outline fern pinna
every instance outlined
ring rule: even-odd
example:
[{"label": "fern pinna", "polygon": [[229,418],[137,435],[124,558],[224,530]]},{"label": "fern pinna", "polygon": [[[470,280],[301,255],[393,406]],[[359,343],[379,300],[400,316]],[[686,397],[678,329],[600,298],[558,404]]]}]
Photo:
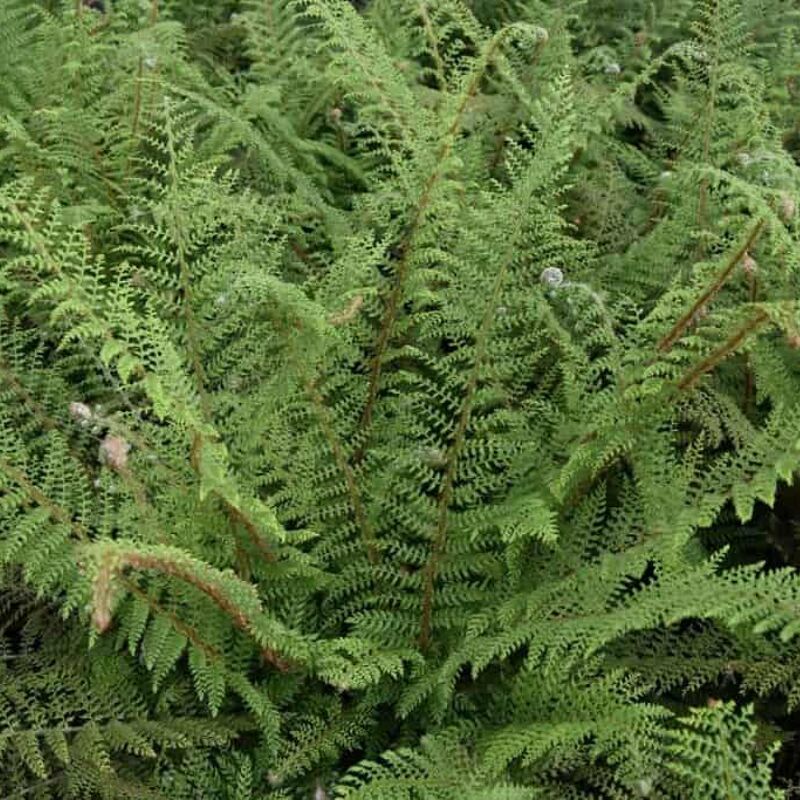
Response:
[{"label": "fern pinna", "polygon": [[796,115],[791,113],[797,10],[783,0],[613,4],[375,0],[360,10],[343,0],[57,3],[10,0],[2,5],[0,173],[0,603],[0,792],[4,797],[71,798],[768,798],[781,796],[770,770],[785,736],[777,725],[798,703],[800,587],[792,556],[764,563],[763,511],[793,478],[800,448]]}]

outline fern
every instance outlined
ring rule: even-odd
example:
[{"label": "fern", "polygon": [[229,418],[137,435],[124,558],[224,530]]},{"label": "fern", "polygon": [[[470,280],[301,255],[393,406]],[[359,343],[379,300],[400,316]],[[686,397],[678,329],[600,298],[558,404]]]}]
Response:
[{"label": "fern", "polygon": [[339,0],[113,3],[12,1],[0,9],[0,255],[0,794],[25,798],[470,798],[775,797],[792,745],[780,749],[797,704],[799,584],[793,556],[778,553],[767,518],[794,479],[800,436],[796,113],[792,111],[795,8],[782,0],[645,3],[425,0],[353,4]]}]

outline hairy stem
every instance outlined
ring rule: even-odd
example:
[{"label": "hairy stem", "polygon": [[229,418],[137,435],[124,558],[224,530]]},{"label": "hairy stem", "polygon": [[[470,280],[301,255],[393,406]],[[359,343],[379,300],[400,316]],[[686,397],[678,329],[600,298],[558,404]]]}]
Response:
[{"label": "hairy stem", "polygon": [[376,545],[374,532],[368,518],[361,496],[353,469],[348,462],[347,457],[339,439],[333,427],[329,412],[315,381],[308,381],[306,388],[318,417],[322,430],[337,466],[344,477],[354,515],[365,545],[370,563],[374,565],[378,563],[380,559]]},{"label": "hairy stem", "polygon": [[[145,571],[154,571],[175,578],[196,588],[212,600],[232,621],[239,630],[250,634],[253,622],[248,616],[226,593],[220,586],[197,575],[186,566],[161,556],[130,551],[120,554],[108,553],[103,559],[99,574],[95,583],[93,604],[95,623],[102,632],[110,622],[110,606],[111,584],[116,575],[127,568]],[[270,648],[261,648],[262,658],[280,670],[286,672],[290,664]]]},{"label": "hairy stem", "polygon": [[668,352],[672,347],[682,336],[690,326],[698,311],[717,295],[729,278],[737,265],[753,246],[761,234],[765,226],[765,220],[761,218],[753,228],[745,241],[730,258],[722,270],[694,302],[688,311],[684,313],[669,332],[658,344],[657,349],[661,352]]},{"label": "hairy stem", "polygon": [[0,456],[0,471],[21,487],[29,499],[36,505],[46,510],[52,519],[71,528],[81,541],[88,541],[90,537],[89,531],[85,526],[73,519],[69,512],[49,497],[30,481],[26,474],[12,465],[8,460]]},{"label": "hairy stem", "polygon": [[209,659],[218,660],[222,658],[222,654],[215,647],[204,641],[196,629],[180,620],[175,614],[165,608],[156,600],[134,582],[123,576],[119,579],[121,584],[130,592],[136,595],[146,603],[154,614],[167,617],[175,629],[187,638],[197,649],[202,651]]},{"label": "hairy stem", "polygon": [[425,650],[430,646],[434,591],[440,563],[446,547],[450,510],[454,492],[459,460],[464,444],[472,413],[474,397],[477,389],[480,371],[485,359],[489,336],[500,294],[508,268],[507,260],[497,273],[476,337],[474,362],[469,374],[457,423],[445,456],[445,474],[437,498],[437,520],[433,538],[433,546],[423,572],[423,588],[419,643],[421,649]]},{"label": "hairy stem", "polygon": [[359,444],[353,455],[353,463],[361,463],[365,454],[371,425],[379,390],[384,357],[389,344],[404,296],[406,280],[408,276],[410,255],[432,200],[434,190],[445,173],[445,164],[450,156],[468,104],[477,90],[485,69],[504,37],[505,31],[500,31],[490,42],[462,94],[455,112],[441,144],[437,155],[434,169],[427,180],[414,210],[411,222],[399,247],[399,255],[393,286],[388,298],[371,361],[367,397],[359,425]]},{"label": "hairy stem", "polygon": [[756,330],[768,321],[769,317],[765,311],[759,311],[743,325],[722,345],[705,358],[684,376],[678,384],[678,389],[682,391],[693,387],[701,377],[712,370],[720,363],[737,350],[747,336]]}]

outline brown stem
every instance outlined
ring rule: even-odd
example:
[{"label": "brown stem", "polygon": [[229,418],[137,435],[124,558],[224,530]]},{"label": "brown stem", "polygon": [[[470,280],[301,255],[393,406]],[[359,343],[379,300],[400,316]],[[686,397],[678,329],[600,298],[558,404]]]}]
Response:
[{"label": "brown stem", "polygon": [[[753,413],[755,401],[755,377],[749,353],[746,357],[745,370],[745,381],[743,407],[746,413]],[[751,303],[757,302],[758,288],[758,281],[756,275],[751,272],[747,275],[749,287],[749,298]]]},{"label": "brown stem", "polygon": [[754,374],[749,356],[748,355],[745,367],[745,380],[743,406],[746,414],[752,414],[755,398],[755,379]]},{"label": "brown stem", "polygon": [[[170,224],[170,232],[178,264],[183,316],[186,324],[187,349],[200,404],[201,415],[206,422],[210,422],[214,419],[211,403],[206,387],[206,378],[200,350],[200,332],[194,312],[190,271],[183,232],[176,224]],[[213,493],[221,499],[229,516],[235,521],[243,524],[251,539],[270,562],[276,558],[263,541],[256,525],[246,514],[218,492]],[[199,471],[199,457],[203,444],[202,434],[195,432],[193,439],[190,461],[195,471]],[[173,147],[170,134],[170,175],[172,191],[178,191],[178,174],[175,166],[176,154],[172,151]],[[154,0],[152,8],[157,12],[158,2]]]},{"label": "brown stem", "polygon": [[[233,504],[219,492],[213,491],[214,495],[220,500],[226,512],[233,522],[242,525],[245,529],[251,541],[259,551],[266,561],[273,563],[277,561],[277,557],[269,544],[265,541],[256,524],[247,514]],[[192,441],[190,453],[190,464],[195,473],[200,474],[200,455],[204,441],[202,434],[195,432]]]},{"label": "brown stem", "polygon": [[210,420],[212,416],[210,401],[206,388],[206,381],[205,372],[200,353],[200,333],[193,307],[193,301],[190,272],[184,245],[183,238],[178,230],[172,230],[173,236],[176,246],[176,251],[179,267],[179,279],[183,304],[183,314],[186,324],[186,336],[188,353],[202,412],[206,420]]},{"label": "brown stem", "polygon": [[0,456],[0,472],[4,473],[22,488],[30,500],[41,508],[45,509],[54,520],[71,528],[84,542],[90,538],[89,530],[80,523],[74,520],[69,512],[50,498],[30,481],[25,473],[15,467],[4,458]]},{"label": "brown stem", "polygon": [[[187,327],[191,327],[193,334],[189,336],[191,357],[195,368],[194,372],[201,400],[201,408],[206,418],[210,420],[210,408],[203,380],[203,371],[196,348],[197,336],[192,324],[194,320],[190,304],[188,264],[186,262],[182,238],[178,230],[173,229],[172,233],[178,254],[181,274],[181,281],[185,289],[184,296],[184,308],[187,318]],[[273,563],[277,559],[261,536],[255,523],[227,500],[221,497],[227,513],[237,522],[243,525],[251,539],[265,558]],[[54,272],[61,273],[58,262],[52,257],[28,219],[16,205],[12,203],[12,209],[17,215],[30,237],[36,251]],[[151,513],[155,513],[148,501],[144,489],[131,472],[119,473],[132,490],[134,498],[139,506]],[[22,483],[23,474],[16,471],[16,476],[10,471],[14,469],[9,463],[7,473],[12,475],[38,504],[48,508],[46,502],[39,502],[46,496],[34,494],[35,488],[28,482]],[[199,449],[202,445],[202,438],[200,434],[196,434],[193,440],[190,462],[196,471],[198,467]],[[82,537],[89,538],[86,529],[71,521],[69,514],[61,509],[60,516],[55,515],[56,519],[72,526],[74,530],[83,531]],[[160,537],[164,542],[166,537],[161,533]],[[0,459],[0,467],[5,462]],[[110,331],[106,336],[111,337]]]},{"label": "brown stem", "polygon": [[365,456],[369,433],[379,390],[384,356],[389,343],[403,298],[406,279],[408,274],[410,254],[432,199],[434,189],[444,175],[444,166],[451,153],[468,104],[477,90],[484,68],[503,38],[499,33],[488,47],[483,58],[483,65],[474,72],[446,132],[436,158],[436,164],[425,184],[415,209],[412,220],[399,247],[400,252],[393,287],[387,302],[371,362],[367,397],[359,425],[359,443],[352,457],[353,463],[358,465]]},{"label": "brown stem", "polygon": [[407,276],[410,250],[430,201],[432,192],[441,175],[441,171],[437,169],[429,178],[424,188],[409,230],[400,246],[399,260],[395,273],[395,280],[387,302],[370,366],[370,371],[367,397],[360,421],[361,440],[353,455],[353,463],[357,465],[363,460],[366,450],[368,432],[370,428],[379,389],[384,355],[390,340],[404,293],[404,286]]},{"label": "brown stem", "polygon": [[423,572],[423,589],[419,643],[421,649],[426,650],[430,643],[432,627],[432,611],[435,586],[440,562],[446,546],[451,502],[453,497],[458,464],[471,417],[474,397],[477,389],[480,370],[484,360],[491,326],[494,318],[494,312],[507,270],[505,263],[498,271],[483,314],[476,338],[475,357],[467,383],[458,421],[445,457],[446,465],[444,478],[437,497],[437,520],[433,541],[433,546]]},{"label": "brown stem", "polygon": [[222,656],[216,648],[204,641],[196,629],[181,620],[173,613],[166,609],[156,600],[134,582],[122,576],[119,581],[127,590],[136,595],[149,605],[152,611],[156,614],[166,616],[177,631],[183,635],[196,647],[208,657],[214,660],[219,660]]},{"label": "brown stem", "polygon": [[344,477],[356,521],[362,535],[362,539],[366,548],[370,563],[374,565],[379,562],[380,556],[375,543],[375,536],[367,515],[353,470],[349,463],[340,441],[333,428],[327,408],[315,381],[309,381],[306,387],[320,422],[323,433],[333,454],[336,463]]},{"label": "brown stem", "polygon": [[[26,490],[29,497],[39,505],[48,509],[56,520],[69,525],[75,530],[81,532],[81,538],[88,538],[88,530],[72,520],[68,512],[55,504],[26,479],[23,473],[0,458],[0,467]],[[136,504],[145,516],[149,517],[156,530],[158,530],[158,520],[154,509],[147,498],[147,493],[143,485],[127,465],[113,469],[129,488]],[[59,430],[58,423],[52,419],[32,401],[34,412],[41,411],[40,422],[44,430]],[[87,478],[91,478],[91,474],[76,452],[69,450]],[[12,375],[12,389],[19,387],[20,391],[28,393],[20,384],[14,384]],[[166,545],[166,536],[159,531],[159,537]]]},{"label": "brown stem", "polygon": [[[251,621],[245,613],[217,586],[203,580],[181,565],[167,559],[156,556],[132,552],[122,554],[117,571],[126,567],[142,570],[153,570],[178,579],[193,586],[210,598],[220,609],[230,617],[236,627],[246,633],[250,633]],[[261,652],[263,659],[285,673],[289,668],[289,664],[270,648],[262,648]]]},{"label": "brown stem", "polygon": [[277,562],[277,557],[271,549],[269,544],[264,540],[255,524],[242,511],[231,504],[223,498],[222,499],[227,511],[233,520],[241,524],[247,533],[251,541],[265,560],[271,563]]},{"label": "brown stem", "polygon": [[723,269],[695,301],[688,311],[683,314],[670,331],[658,344],[657,349],[661,352],[667,352],[681,337],[690,326],[698,311],[714,298],[724,285],[731,275],[739,262],[753,246],[761,234],[765,226],[765,220],[761,218],[751,231],[746,240],[730,258]]},{"label": "brown stem", "polygon": [[[0,358],[0,384],[5,382],[18,397],[45,430],[50,431],[61,430],[61,424],[55,419],[50,417],[46,409],[35,399],[6,362]],[[75,463],[84,474],[85,478],[91,482],[93,476],[82,460],[81,454],[69,444],[68,449]]]},{"label": "brown stem", "polygon": [[120,568],[128,566],[141,570],[153,570],[190,584],[207,596],[233,620],[234,625],[242,631],[250,631],[250,621],[247,616],[219,587],[204,581],[189,570],[174,562],[167,559],[135,552],[123,553],[120,562]]},{"label": "brown stem", "polygon": [[[334,458],[335,463],[344,478],[352,510],[371,564],[376,565],[380,560],[380,554],[375,543],[375,535],[363,502],[354,471],[349,462],[344,448],[332,422],[330,412],[318,387],[321,376],[309,377],[307,372],[303,377],[304,387],[310,399],[320,424],[322,432]],[[357,314],[363,303],[363,295],[356,295],[346,310],[328,318],[332,325],[345,324]],[[298,354],[297,365],[301,374],[306,373],[306,366],[302,354]],[[302,320],[298,318],[291,324],[298,329],[302,329]],[[285,326],[281,323],[280,330],[285,330]]]},{"label": "brown stem", "polygon": [[704,359],[685,375],[678,384],[678,389],[682,391],[693,387],[702,376],[713,369],[731,354],[736,351],[747,336],[768,321],[769,317],[765,311],[759,311],[737,331],[721,346]]}]

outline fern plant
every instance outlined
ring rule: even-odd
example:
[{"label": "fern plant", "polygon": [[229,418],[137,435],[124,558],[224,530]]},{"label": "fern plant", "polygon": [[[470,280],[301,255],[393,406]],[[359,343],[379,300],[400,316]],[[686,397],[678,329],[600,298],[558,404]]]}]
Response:
[{"label": "fern plant", "polygon": [[72,798],[770,798],[780,796],[770,770],[785,736],[765,710],[776,697],[788,712],[798,703],[800,584],[794,566],[765,566],[747,536],[769,541],[757,515],[794,476],[800,451],[797,166],[792,153],[791,35],[772,48],[775,31],[797,19],[791,3],[763,0],[758,12],[737,0],[659,4],[552,3],[374,0],[362,11],[343,0],[57,3],[12,0],[3,7],[0,178],[0,557],[0,790],[5,797]]}]

